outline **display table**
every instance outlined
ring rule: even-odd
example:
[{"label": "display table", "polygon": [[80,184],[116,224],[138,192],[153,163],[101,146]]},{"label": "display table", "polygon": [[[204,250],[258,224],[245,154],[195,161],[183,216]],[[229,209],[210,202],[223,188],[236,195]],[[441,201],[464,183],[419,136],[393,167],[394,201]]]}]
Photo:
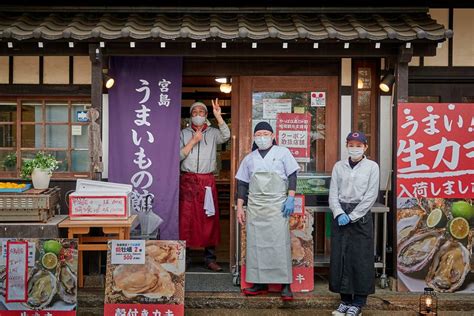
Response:
[{"label": "display table", "polygon": [[0,238],[60,238],[59,232],[58,225],[68,217],[67,215],[57,215],[50,218],[46,223],[40,222],[39,223],[33,222],[7,222],[9,223],[1,222],[0,225]]},{"label": "display table", "polygon": [[[137,215],[133,215],[125,220],[71,220],[68,218],[63,221],[59,224],[59,228],[68,228],[68,238],[78,238],[78,249],[79,253],[78,260],[78,279],[79,287],[83,287],[84,283],[83,276],[83,251],[107,251],[107,242],[110,240],[125,240],[130,239],[130,230],[133,223],[137,218]],[[90,233],[91,228],[100,228],[104,234],[109,236],[91,236]]]}]

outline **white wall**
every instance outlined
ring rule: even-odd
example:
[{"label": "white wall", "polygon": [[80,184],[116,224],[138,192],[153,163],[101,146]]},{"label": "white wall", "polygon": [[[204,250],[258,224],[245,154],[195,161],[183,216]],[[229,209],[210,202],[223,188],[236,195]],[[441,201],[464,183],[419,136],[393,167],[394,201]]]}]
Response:
[{"label": "white wall", "polygon": [[[380,115],[379,130],[379,152],[380,174],[380,190],[386,190],[387,186],[387,182],[392,169],[392,115],[391,96],[380,96],[380,106],[379,111]],[[389,186],[390,189],[390,183]]]},{"label": "white wall", "polygon": [[352,116],[352,96],[341,96],[341,110],[340,114],[341,120],[340,129],[341,127],[340,140],[340,159],[347,159],[348,157],[346,146],[346,139],[347,135],[351,132]]}]

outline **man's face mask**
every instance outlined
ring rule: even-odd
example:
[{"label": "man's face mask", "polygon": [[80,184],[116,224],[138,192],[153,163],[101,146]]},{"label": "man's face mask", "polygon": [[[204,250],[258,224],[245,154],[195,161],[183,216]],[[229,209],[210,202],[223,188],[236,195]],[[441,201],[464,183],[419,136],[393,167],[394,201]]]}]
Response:
[{"label": "man's face mask", "polygon": [[204,124],[206,120],[206,117],[205,116],[201,116],[197,115],[198,116],[193,116],[191,119],[192,123],[196,126],[200,126]]},{"label": "man's face mask", "polygon": [[255,139],[255,143],[258,147],[260,150],[264,150],[270,148],[272,144],[273,140],[271,135],[266,135],[264,136],[256,136]]}]

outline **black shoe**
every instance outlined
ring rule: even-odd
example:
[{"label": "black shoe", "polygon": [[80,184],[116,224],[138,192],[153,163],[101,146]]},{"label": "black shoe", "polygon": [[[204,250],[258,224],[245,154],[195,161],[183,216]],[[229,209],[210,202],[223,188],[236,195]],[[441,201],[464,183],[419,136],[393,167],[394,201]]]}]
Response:
[{"label": "black shoe", "polygon": [[289,301],[293,300],[293,295],[290,284],[282,284],[281,299],[284,301]]},{"label": "black shoe", "polygon": [[243,293],[248,296],[253,296],[267,294],[268,292],[268,285],[266,284],[254,284],[251,288],[247,288],[243,290]]}]

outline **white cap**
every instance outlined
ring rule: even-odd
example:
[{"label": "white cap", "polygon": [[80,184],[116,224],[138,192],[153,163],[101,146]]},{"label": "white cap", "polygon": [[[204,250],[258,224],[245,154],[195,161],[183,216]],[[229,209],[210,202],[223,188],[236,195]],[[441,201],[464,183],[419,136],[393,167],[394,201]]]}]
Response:
[{"label": "white cap", "polygon": [[191,114],[194,108],[198,106],[200,106],[204,108],[207,114],[208,111],[207,108],[205,104],[201,102],[195,102],[191,105],[190,110],[190,114]]}]

